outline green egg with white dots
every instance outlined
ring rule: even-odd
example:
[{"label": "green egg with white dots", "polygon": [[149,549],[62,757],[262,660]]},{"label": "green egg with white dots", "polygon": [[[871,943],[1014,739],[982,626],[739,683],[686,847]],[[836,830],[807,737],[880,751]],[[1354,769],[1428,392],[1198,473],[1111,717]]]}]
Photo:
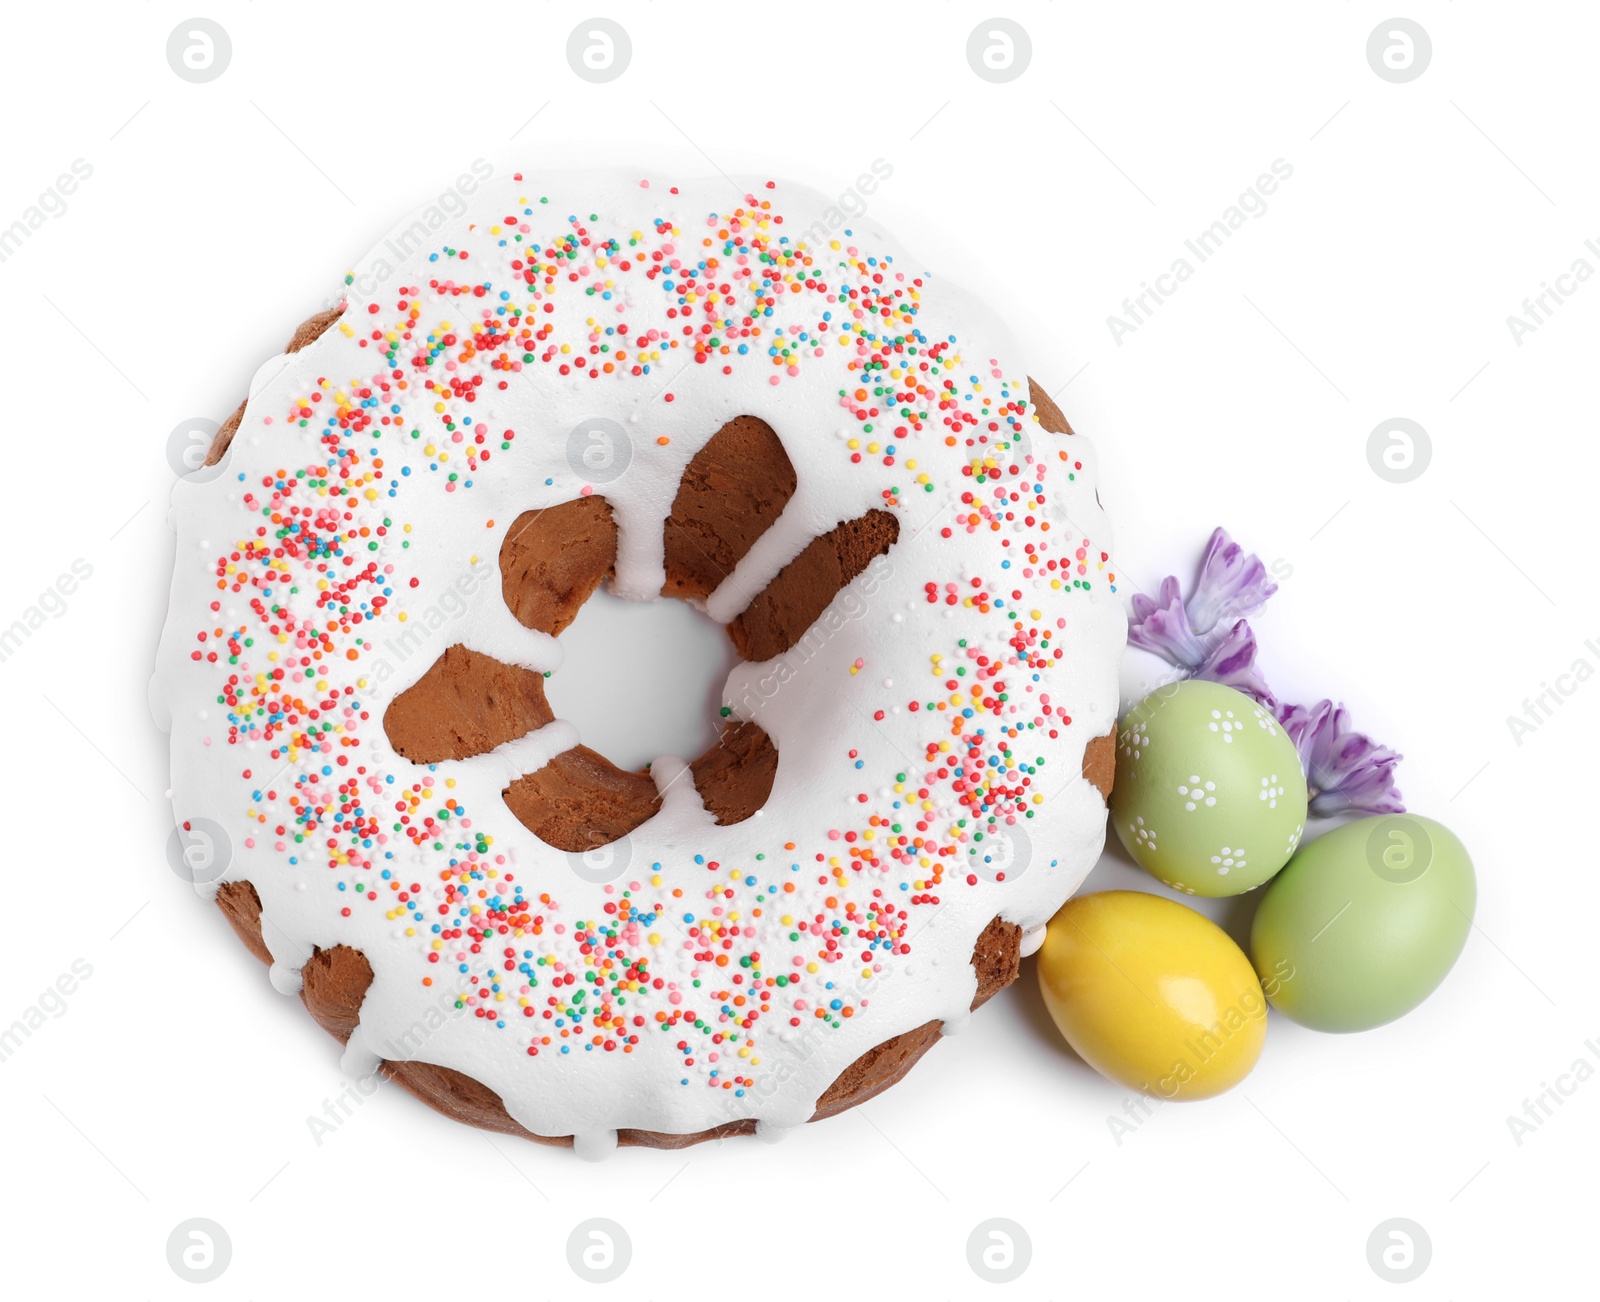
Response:
[{"label": "green egg with white dots", "polygon": [[1207,897],[1234,896],[1256,888],[1276,874],[1293,854],[1304,831],[1309,797],[1298,753],[1272,712],[1237,690],[1202,680],[1188,680],[1158,688],[1129,710],[1118,725],[1116,779],[1110,808],[1113,825],[1126,850],[1151,876],[1184,893]]}]

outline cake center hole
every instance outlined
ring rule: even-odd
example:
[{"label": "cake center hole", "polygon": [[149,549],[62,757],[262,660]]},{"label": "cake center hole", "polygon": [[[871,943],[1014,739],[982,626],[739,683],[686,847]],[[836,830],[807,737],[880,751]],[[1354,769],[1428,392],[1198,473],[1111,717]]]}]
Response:
[{"label": "cake center hole", "polygon": [[739,659],[724,628],[684,601],[668,599],[646,602],[627,601],[602,588],[594,592],[559,638],[564,654],[562,665],[546,682],[546,696],[557,717],[575,724],[582,742],[623,769],[637,769],[665,754],[693,760],[717,742],[721,724],[720,713],[722,686]]}]

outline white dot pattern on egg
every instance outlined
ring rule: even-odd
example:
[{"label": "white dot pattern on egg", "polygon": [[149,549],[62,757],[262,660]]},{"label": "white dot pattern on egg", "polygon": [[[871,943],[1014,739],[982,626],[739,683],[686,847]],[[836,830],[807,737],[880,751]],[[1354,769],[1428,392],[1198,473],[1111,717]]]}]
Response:
[{"label": "white dot pattern on egg", "polygon": [[1261,789],[1258,793],[1258,799],[1267,803],[1268,809],[1276,809],[1279,798],[1284,797],[1287,788],[1280,783],[1278,774],[1273,773],[1268,777],[1262,777],[1261,782]]},{"label": "white dot pattern on egg", "polygon": [[1211,713],[1210,732],[1220,733],[1224,742],[1232,743],[1235,733],[1243,728],[1243,724],[1237,719],[1233,710],[1222,710],[1212,709]]},{"label": "white dot pattern on egg", "polygon": [[1216,866],[1216,870],[1219,875],[1227,875],[1235,866],[1242,869],[1247,867],[1246,853],[1243,847],[1231,847],[1224,844],[1218,854],[1211,856],[1211,863]]},{"label": "white dot pattern on egg", "polygon": [[1129,830],[1141,847],[1154,851],[1156,847],[1156,833],[1154,829],[1146,826],[1143,816],[1138,816],[1129,826]]},{"label": "white dot pattern on egg", "polygon": [[1148,743],[1148,729],[1145,723],[1141,722],[1121,732],[1121,750],[1124,757],[1137,762]]},{"label": "white dot pattern on egg", "polygon": [[1215,794],[1217,788],[1215,782],[1203,779],[1199,774],[1189,776],[1187,784],[1180,784],[1177,788],[1179,795],[1185,798],[1185,810],[1194,811],[1201,805],[1213,808],[1217,802]]}]

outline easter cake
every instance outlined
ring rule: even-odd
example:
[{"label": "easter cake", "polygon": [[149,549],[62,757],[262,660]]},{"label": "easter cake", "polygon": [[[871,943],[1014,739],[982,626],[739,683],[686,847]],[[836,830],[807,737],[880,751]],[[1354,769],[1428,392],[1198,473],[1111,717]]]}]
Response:
[{"label": "easter cake", "polygon": [[[193,877],[285,991],[344,1043],[348,1071],[385,1074],[448,1116],[597,1155],[621,1143],[671,1147],[731,1134],[776,1134],[873,1097],[1017,974],[1019,954],[1096,863],[1104,837],[1125,630],[1090,447],[1026,373],[1006,326],[867,221],[843,222],[825,199],[789,184],[596,172],[492,179],[454,216],[412,215],[408,257],[347,282],[342,303],[305,321],[217,434],[203,469],[176,484],[171,511],[178,553],[151,700],[169,733],[177,835],[208,837]],[[561,672],[563,631],[599,584],[630,600],[687,600],[726,629],[741,660],[723,686],[719,743],[695,759],[666,756],[630,773],[589,747],[546,703],[545,678]],[[1019,280],[1039,274],[1017,250]]]}]

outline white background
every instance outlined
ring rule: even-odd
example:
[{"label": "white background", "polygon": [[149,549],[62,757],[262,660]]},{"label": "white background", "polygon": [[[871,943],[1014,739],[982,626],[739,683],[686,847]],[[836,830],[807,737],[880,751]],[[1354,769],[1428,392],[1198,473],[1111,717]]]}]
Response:
[{"label": "white background", "polygon": [[[1409,85],[1381,81],[1365,59],[1367,35],[1393,11],[1367,3],[1242,7],[1007,4],[1032,37],[1032,65],[1009,85],[980,80],[964,52],[985,8],[816,3],[686,7],[609,2],[634,44],[629,70],[606,86],[580,81],[563,54],[580,10],[554,5],[212,4],[234,47],[224,76],[195,86],[168,68],[167,35],[190,11],[165,3],[7,9],[0,227],[17,218],[80,157],[94,173],[0,268],[5,418],[0,625],[10,624],[80,557],[94,573],[0,669],[10,836],[0,957],[0,1024],[9,1024],[80,957],[94,974],[1,1068],[5,1290],[11,1296],[192,1297],[165,1259],[169,1231],[190,1216],[218,1221],[233,1243],[215,1298],[589,1295],[565,1257],[568,1232],[591,1215],[621,1223],[634,1253],[618,1295],[1216,1296],[1465,1298],[1589,1292],[1600,1079],[1588,1081],[1519,1146],[1505,1120],[1580,1057],[1600,1065],[1592,748],[1600,682],[1588,682],[1519,747],[1505,719],[1580,658],[1600,668],[1600,619],[1587,537],[1597,464],[1594,383],[1600,286],[1585,285],[1519,346],[1505,320],[1600,237],[1593,11],[1417,2],[1404,11],[1432,35],[1432,65]],[[604,1164],[454,1126],[387,1086],[318,1146],[305,1120],[343,1090],[336,1049],[166,867],[165,760],[144,701],[169,570],[167,434],[180,421],[230,412],[253,372],[395,217],[479,158],[532,168],[566,159],[772,172],[840,192],[880,157],[894,166],[871,210],[929,263],[984,292],[1015,324],[1035,373],[1100,450],[1120,572],[1142,590],[1191,567],[1213,524],[1292,571],[1257,626],[1269,679],[1287,699],[1343,698],[1361,727],[1401,750],[1406,802],[1461,834],[1480,872],[1478,921],[1455,973],[1421,1011],[1365,1036],[1321,1036],[1274,1017],[1259,1068],[1217,1101],[1163,1107],[1119,1145],[1107,1124],[1127,1097],[1071,1056],[1044,1015],[1031,971],[885,1097],[770,1146],[746,1139],[673,1153],[628,1149]],[[1295,170],[1256,217],[1120,347],[1105,320],[1280,157]],[[967,1268],[972,1227],[998,1215],[1025,1227],[1033,1261],[1015,1284],[989,1285]],[[1420,479],[1394,486],[1367,465],[1367,435],[1395,415],[1427,428],[1434,456]],[[1388,1284],[1367,1265],[1368,1233],[1396,1215],[1425,1227],[1433,1260],[1414,1284]],[[1087,885],[1163,888],[1110,856]],[[1243,936],[1252,901],[1206,908]]]}]

